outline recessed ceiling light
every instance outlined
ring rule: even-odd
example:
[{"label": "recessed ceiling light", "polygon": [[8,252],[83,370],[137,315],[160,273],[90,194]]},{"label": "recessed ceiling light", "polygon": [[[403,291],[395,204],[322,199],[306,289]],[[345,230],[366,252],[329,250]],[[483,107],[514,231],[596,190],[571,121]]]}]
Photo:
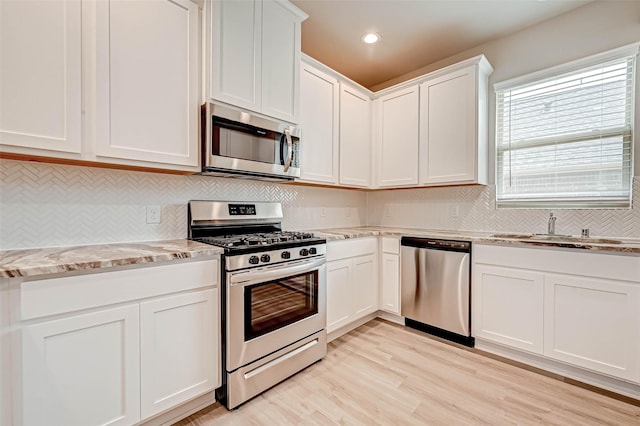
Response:
[{"label": "recessed ceiling light", "polygon": [[378,42],[381,38],[380,34],[374,33],[368,33],[364,35],[363,34],[362,40],[364,43],[371,44]]}]

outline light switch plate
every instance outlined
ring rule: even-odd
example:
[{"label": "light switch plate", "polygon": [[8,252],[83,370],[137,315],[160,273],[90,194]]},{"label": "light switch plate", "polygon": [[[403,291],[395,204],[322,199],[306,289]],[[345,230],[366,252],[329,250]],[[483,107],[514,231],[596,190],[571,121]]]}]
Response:
[{"label": "light switch plate", "polygon": [[161,207],[157,205],[150,205],[146,206],[146,223],[149,224],[156,224],[161,223]]}]

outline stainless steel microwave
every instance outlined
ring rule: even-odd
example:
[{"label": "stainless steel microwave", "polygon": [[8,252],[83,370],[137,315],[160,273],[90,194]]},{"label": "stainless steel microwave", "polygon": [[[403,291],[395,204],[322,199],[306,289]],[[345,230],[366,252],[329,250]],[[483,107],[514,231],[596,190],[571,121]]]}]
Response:
[{"label": "stainless steel microwave", "polygon": [[300,138],[300,129],[290,124],[254,115],[250,113],[211,103],[202,105],[202,145],[203,167],[202,174],[219,176],[242,177],[270,180],[292,180],[300,176],[299,160]]}]

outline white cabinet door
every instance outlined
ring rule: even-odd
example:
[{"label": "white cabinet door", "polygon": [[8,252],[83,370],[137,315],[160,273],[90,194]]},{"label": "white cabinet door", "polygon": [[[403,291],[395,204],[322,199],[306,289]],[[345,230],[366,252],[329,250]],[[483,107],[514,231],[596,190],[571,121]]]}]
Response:
[{"label": "white cabinet door", "polygon": [[261,85],[262,99],[261,113],[293,123],[299,122],[299,101],[301,34],[301,25],[300,20],[284,3],[271,0],[264,0],[262,6],[262,81]]},{"label": "white cabinet door", "polygon": [[422,184],[475,182],[477,157],[476,148],[476,123],[477,117],[476,108],[475,65],[428,81],[420,85],[421,177]]},{"label": "white cabinet door", "polygon": [[141,350],[141,417],[144,419],[220,386],[219,303],[219,288],[176,295],[141,303],[140,310]]},{"label": "white cabinet door", "polygon": [[262,1],[258,0],[232,1],[214,0],[211,3],[210,28],[211,32],[210,83],[210,98],[255,111],[259,111],[260,107],[261,85],[261,61],[260,56],[262,40],[261,30],[262,14]]},{"label": "white cabinet door", "polygon": [[395,93],[389,94],[377,100],[380,115],[379,126],[380,147],[379,156],[379,172],[378,186],[385,187],[405,186],[418,184],[419,110],[419,102],[418,85]]},{"label": "white cabinet door", "polygon": [[286,2],[270,0],[249,0],[243,1],[213,0],[209,24],[211,34],[210,71],[210,98],[293,123],[298,123],[300,105],[299,94],[300,72],[301,21],[306,17],[300,10]]},{"label": "white cabinet door", "polygon": [[25,326],[22,330],[22,353],[23,391],[22,422],[23,426],[60,425],[70,426],[103,425],[131,425],[140,421],[140,407],[139,308],[137,304]]},{"label": "white cabinet door", "polygon": [[354,258],[352,262],[352,294],[354,319],[376,311],[378,308],[378,295],[377,262],[375,255],[367,255]]},{"label": "white cabinet door", "polygon": [[381,295],[382,299],[381,304],[381,309],[394,314],[400,315],[400,272],[399,255],[390,253],[382,253],[382,260],[381,271],[382,269]]},{"label": "white cabinet door", "polygon": [[0,117],[0,148],[4,151],[16,151],[16,147],[44,150],[40,155],[59,156],[56,152],[81,153],[81,98],[82,94],[81,55],[81,0],[56,0],[44,1],[2,0],[0,4],[0,103],[2,110]]},{"label": "white cabinet door", "polygon": [[199,86],[198,75],[199,13],[197,4],[189,0],[133,1],[123,0],[110,0],[96,4],[96,156],[101,157],[151,162],[150,166],[166,168],[166,164],[188,167],[196,171],[198,164],[199,128]]},{"label": "white cabinet door", "polygon": [[351,276],[351,259],[327,262],[327,334],[350,322],[352,315],[352,299]]},{"label": "white cabinet door", "polygon": [[303,139],[300,156],[301,181],[317,182],[333,184],[337,183],[338,139],[338,83],[336,79],[319,71],[307,64],[303,63],[300,90],[301,103],[300,124]]},{"label": "white cabinet door", "polygon": [[623,379],[640,382],[640,303],[640,286],[626,282],[583,277],[573,275],[545,274],[545,307],[544,354],[553,358]]},{"label": "white cabinet door", "polygon": [[476,337],[503,344],[539,354],[543,353],[543,307],[544,275],[539,272],[487,265],[476,265],[473,272],[472,319],[472,334]]},{"label": "white cabinet door", "polygon": [[339,157],[339,183],[343,185],[362,187],[370,187],[371,179],[372,148],[371,131],[371,101],[368,95],[345,83],[340,83],[340,108],[339,131],[340,144]]}]

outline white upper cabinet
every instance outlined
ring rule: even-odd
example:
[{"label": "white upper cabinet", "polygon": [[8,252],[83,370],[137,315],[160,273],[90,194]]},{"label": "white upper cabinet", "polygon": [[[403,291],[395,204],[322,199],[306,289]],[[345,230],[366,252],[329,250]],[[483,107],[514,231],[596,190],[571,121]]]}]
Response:
[{"label": "white upper cabinet", "polygon": [[301,21],[306,19],[307,15],[287,1],[275,0],[250,0],[244,1],[212,0],[209,23],[210,37],[209,98],[294,123],[298,123],[299,107],[300,58],[301,36]]},{"label": "white upper cabinet", "polygon": [[79,154],[81,150],[81,98],[82,94],[81,57],[81,5],[79,0],[54,0],[37,2],[16,0],[2,0],[0,6],[0,148],[4,151],[47,156],[65,156],[73,158],[69,153]]},{"label": "white upper cabinet", "polygon": [[210,98],[255,111],[259,111],[260,107],[261,79],[261,41],[262,1],[258,0],[236,1],[218,1],[211,2],[210,21],[211,41]]},{"label": "white upper cabinet", "polygon": [[371,183],[371,102],[369,94],[362,91],[351,85],[341,82],[340,87],[340,109],[339,132],[340,138],[339,161],[339,183],[346,186],[369,187]]},{"label": "white upper cabinet", "polygon": [[199,127],[199,82],[198,77],[200,20],[198,5],[189,0],[164,0],[147,2],[141,1],[111,0],[96,3],[96,139],[95,152],[100,161],[118,162],[122,159],[149,162],[151,167],[183,166],[186,170],[196,170],[198,165]]},{"label": "white upper cabinet", "polygon": [[416,85],[386,95],[376,100],[378,117],[378,187],[386,187],[410,186],[418,184],[419,110],[419,95],[418,86]]},{"label": "white upper cabinet", "polygon": [[301,84],[300,90],[301,108],[300,121],[302,145],[300,157],[301,176],[300,180],[305,181],[332,184],[337,183],[338,171],[338,105],[339,85],[337,80],[303,62],[301,70]]},{"label": "white upper cabinet", "polygon": [[420,183],[428,185],[435,184],[486,184],[488,179],[488,112],[488,99],[487,94],[488,76],[493,70],[484,56],[480,56],[435,73],[434,77],[420,84]]}]

